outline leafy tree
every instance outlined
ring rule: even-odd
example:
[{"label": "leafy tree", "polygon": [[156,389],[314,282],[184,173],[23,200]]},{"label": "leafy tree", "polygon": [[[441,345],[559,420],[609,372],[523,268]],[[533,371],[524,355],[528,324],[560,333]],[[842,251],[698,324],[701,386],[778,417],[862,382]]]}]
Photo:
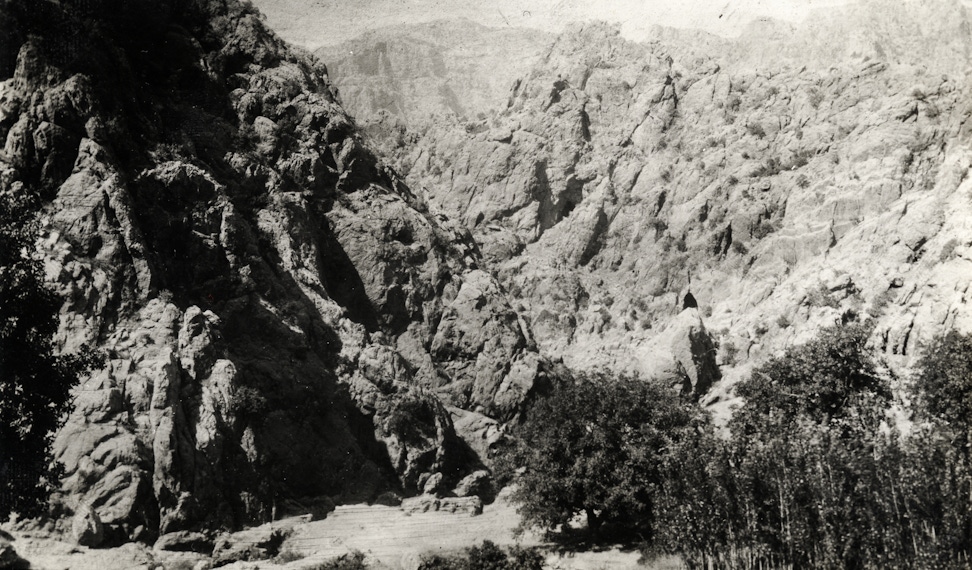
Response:
[{"label": "leafy tree", "polygon": [[919,360],[913,390],[916,412],[919,419],[941,422],[961,433],[963,437],[968,437],[972,431],[972,335],[963,335],[954,330],[933,339],[924,350],[923,355]]},{"label": "leafy tree", "polygon": [[97,359],[91,352],[70,356],[56,356],[53,339],[58,325],[59,298],[43,283],[42,265],[34,256],[36,229],[34,214],[36,202],[16,183],[11,190],[0,192],[0,520],[5,520],[13,511],[25,516],[39,515],[57,481],[58,470],[53,462],[50,448],[54,432],[61,424],[71,406],[70,388],[78,382],[78,376],[96,364]]},{"label": "leafy tree", "polygon": [[921,525],[912,531],[921,547],[920,553],[936,567],[954,567],[969,559],[972,548],[972,335],[952,331],[934,338],[924,348],[911,387],[915,424],[908,451],[910,461],[901,478],[908,500],[907,504],[912,526]]},{"label": "leafy tree", "polygon": [[603,523],[616,523],[646,536],[651,535],[654,504],[662,475],[663,458],[675,441],[685,436],[696,417],[691,406],[665,387],[631,378],[611,378],[601,374],[555,384],[550,393],[537,401],[515,433],[516,443],[503,459],[507,464],[520,468],[517,487],[512,497],[517,504],[525,526],[531,525],[552,530],[566,525],[577,515],[585,513],[591,533],[595,536]]},{"label": "leafy tree", "polygon": [[[806,419],[816,422],[847,419],[864,410],[884,410],[890,402],[891,394],[887,379],[882,376],[867,344],[872,327],[871,323],[851,323],[823,329],[814,340],[803,345],[791,348],[781,357],[773,358],[755,370],[748,379],[737,386],[737,394],[745,399],[746,405],[733,417],[733,431],[740,434],[748,434],[756,430],[765,430],[765,423],[779,421],[785,423]],[[876,417],[870,416],[860,421],[874,421]]]}]

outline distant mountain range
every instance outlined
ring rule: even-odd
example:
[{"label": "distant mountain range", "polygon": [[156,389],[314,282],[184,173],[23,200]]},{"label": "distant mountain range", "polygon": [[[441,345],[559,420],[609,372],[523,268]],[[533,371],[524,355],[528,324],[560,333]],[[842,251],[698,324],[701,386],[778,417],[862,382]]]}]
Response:
[{"label": "distant mountain range", "polygon": [[554,36],[545,33],[521,28],[490,28],[462,19],[380,29],[336,46],[318,49],[314,54],[327,63],[330,76],[338,87],[341,100],[352,115],[365,119],[383,111],[408,122],[423,121],[437,115],[451,115],[462,120],[473,119],[504,107],[514,79],[528,72]]}]

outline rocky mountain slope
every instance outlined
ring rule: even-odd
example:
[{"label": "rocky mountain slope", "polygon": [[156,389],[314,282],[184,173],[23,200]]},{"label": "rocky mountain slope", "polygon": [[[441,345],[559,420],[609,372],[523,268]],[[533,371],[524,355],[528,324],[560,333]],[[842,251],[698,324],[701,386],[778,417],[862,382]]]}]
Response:
[{"label": "rocky mountain slope", "polygon": [[[972,329],[966,297],[972,268],[968,232],[972,219],[969,140],[972,99],[965,58],[967,9],[959,3],[918,9],[938,19],[903,29],[898,25],[915,5],[900,8],[882,3],[883,13],[860,7],[873,51],[850,49],[854,43],[812,38],[821,57],[808,57],[809,65],[793,65],[790,58],[821,28],[769,39],[687,41],[699,35],[670,31],[643,45],[626,41],[609,25],[588,25],[562,34],[532,71],[516,84],[506,109],[481,121],[436,125],[403,139],[394,129],[373,129],[386,155],[435,208],[461,221],[473,234],[489,264],[527,315],[542,353],[578,368],[605,366],[655,375],[685,368],[685,360],[670,357],[688,351],[684,338],[697,350],[718,348],[719,371],[700,362],[685,378],[702,390],[721,376],[736,378],[755,363],[836,320],[875,319],[874,340],[896,370],[905,370],[926,339],[948,328]],[[917,53],[907,52],[924,38],[930,43]],[[724,381],[709,401],[727,393]],[[928,31],[943,29],[941,44]],[[716,337],[708,346],[703,330]],[[780,57],[760,56],[775,49]]]},{"label": "rocky mountain slope", "polygon": [[60,508],[97,515],[111,540],[144,539],[175,531],[239,526],[297,510],[328,509],[330,500],[371,500],[384,491],[408,494],[449,489],[479,461],[458,435],[453,413],[473,446],[485,447],[497,421],[510,417],[548,368],[498,282],[482,268],[470,234],[431,211],[363,145],[348,116],[336,101],[322,64],[280,42],[250,5],[236,0],[12,2],[0,3],[0,136],[3,146],[0,192],[38,193],[44,198],[42,251],[49,280],[65,298],[58,343],[68,352],[84,344],[104,350],[108,362],[77,389],[76,409],[54,443],[66,470]]},{"label": "rocky mountain slope", "polygon": [[376,30],[353,40],[315,50],[315,54],[327,65],[331,79],[339,88],[339,96],[344,106],[353,116],[364,119],[384,111],[408,126],[423,125],[437,116],[454,116],[461,120],[474,119],[499,110],[505,105],[512,82],[530,69],[554,36],[542,32],[520,28],[490,28],[465,20],[445,20],[430,23]]}]

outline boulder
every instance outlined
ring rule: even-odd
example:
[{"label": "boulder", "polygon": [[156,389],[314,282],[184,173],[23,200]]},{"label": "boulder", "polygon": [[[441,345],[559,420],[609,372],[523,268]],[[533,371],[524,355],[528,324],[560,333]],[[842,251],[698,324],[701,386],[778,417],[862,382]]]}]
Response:
[{"label": "boulder", "polygon": [[292,527],[267,524],[234,533],[224,533],[215,539],[211,555],[213,566],[221,566],[240,561],[247,561],[266,560],[277,555],[283,542],[292,531]]},{"label": "boulder", "polygon": [[492,480],[488,471],[484,470],[478,470],[468,475],[459,481],[453,492],[458,497],[464,497],[477,496],[485,500],[489,498],[493,495]]},{"label": "boulder", "polygon": [[208,555],[212,555],[214,548],[214,540],[207,533],[188,531],[177,531],[164,534],[158,538],[154,545],[154,549],[158,550],[180,552],[190,552]]},{"label": "boulder", "polygon": [[91,507],[87,505],[81,505],[76,511],[72,520],[71,531],[72,537],[75,543],[79,545],[94,548],[100,546],[104,540],[105,532],[104,526],[97,512]]},{"label": "boulder", "polygon": [[13,546],[13,538],[7,533],[0,531],[0,570],[25,570],[30,567],[30,563],[18,555]]},{"label": "boulder", "polygon": [[395,507],[400,506],[403,500],[400,494],[392,491],[387,491],[377,496],[374,501],[374,504],[378,505]]},{"label": "boulder", "polygon": [[423,487],[424,494],[429,495],[438,495],[443,489],[443,475],[440,473],[434,473],[425,480]]},{"label": "boulder", "polygon": [[411,514],[415,513],[436,512],[440,511],[458,514],[467,514],[474,516],[481,514],[483,509],[483,501],[478,497],[451,497],[441,498],[425,495],[404,499],[400,508],[406,513]]}]

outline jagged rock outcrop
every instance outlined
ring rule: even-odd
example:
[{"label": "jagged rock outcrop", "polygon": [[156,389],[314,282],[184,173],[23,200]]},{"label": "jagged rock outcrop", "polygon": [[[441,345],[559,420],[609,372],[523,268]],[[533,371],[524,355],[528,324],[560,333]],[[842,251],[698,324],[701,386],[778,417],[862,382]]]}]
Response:
[{"label": "jagged rock outcrop", "polygon": [[48,279],[65,299],[58,341],[66,352],[85,345],[103,350],[107,363],[78,387],[76,409],[55,440],[55,456],[64,464],[63,505],[90,505],[114,541],[260,522],[323,496],[365,501],[391,489],[414,494],[431,475],[452,486],[473,466],[438,395],[454,405],[509,416],[545,367],[495,279],[476,269],[479,257],[467,231],[436,215],[367,149],[330,90],[324,65],[283,45],[248,4],[234,0],[16,2],[0,5],[5,40],[0,55],[0,138],[4,139],[0,192],[38,192],[44,200],[42,252]]},{"label": "jagged rock outcrop", "polygon": [[[949,31],[947,48],[930,74],[915,64],[929,52],[908,53],[908,45],[919,45],[932,23],[899,29],[891,25],[915,8],[950,31],[968,21],[968,9],[958,4],[923,8],[915,4],[867,14],[869,39],[890,35],[894,51],[854,51],[846,41],[819,48],[840,60],[795,67],[787,54],[801,52],[811,34],[710,41],[689,45],[683,33],[666,33],[643,45],[627,41],[608,25],[577,27],[559,36],[534,70],[514,86],[507,109],[484,120],[434,126],[406,134],[411,145],[380,144],[413,188],[422,188],[431,206],[461,221],[473,233],[490,268],[509,289],[516,308],[526,315],[540,351],[579,368],[606,366],[664,376],[691,360],[705,378],[737,378],[748,365],[840,319],[875,318],[875,339],[895,368],[907,367],[923,341],[949,327],[968,330],[966,227],[972,219],[969,203],[969,118],[972,100],[963,50],[968,38]],[[763,61],[745,52],[785,42],[780,57]],[[693,296],[693,326],[680,326],[688,288]]]}]

